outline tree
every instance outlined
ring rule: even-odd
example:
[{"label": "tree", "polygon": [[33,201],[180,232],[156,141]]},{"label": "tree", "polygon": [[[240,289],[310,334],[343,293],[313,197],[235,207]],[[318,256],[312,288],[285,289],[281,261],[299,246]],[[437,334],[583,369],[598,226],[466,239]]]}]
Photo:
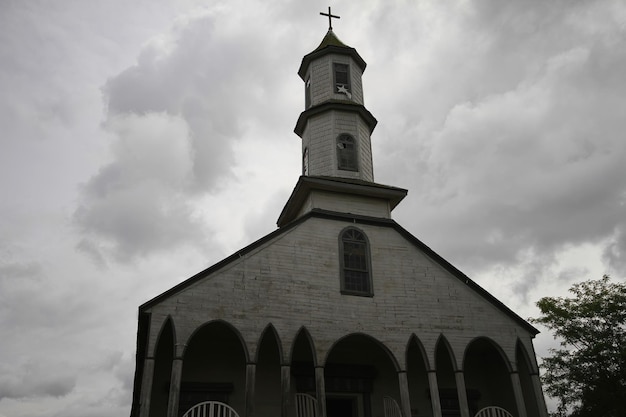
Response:
[{"label": "tree", "polygon": [[536,302],[543,315],[532,321],[545,326],[554,332],[554,337],[560,341],[560,349],[550,349],[551,356],[544,358],[542,366],[545,370],[543,380],[548,394],[560,401],[554,416],[597,417],[626,417],[626,284],[612,283],[606,274],[602,279],[587,281],[573,285],[569,291],[573,294],[572,298],[554,297],[545,297]]}]

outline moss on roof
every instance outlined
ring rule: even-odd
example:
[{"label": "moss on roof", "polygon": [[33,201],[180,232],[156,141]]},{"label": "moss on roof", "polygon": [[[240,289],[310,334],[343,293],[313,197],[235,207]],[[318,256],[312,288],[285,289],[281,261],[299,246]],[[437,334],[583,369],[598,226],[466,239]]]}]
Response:
[{"label": "moss on roof", "polygon": [[332,30],[329,30],[324,37],[321,43],[315,50],[304,56],[300,67],[298,73],[304,81],[305,72],[311,60],[330,53],[341,54],[351,56],[362,71],[364,71],[366,66],[365,62],[355,49],[346,45],[341,41],[337,37]]},{"label": "moss on roof", "polygon": [[324,48],[328,46],[349,47],[346,45],[341,41],[340,41],[331,29],[327,33],[320,44],[314,51],[314,52]]}]

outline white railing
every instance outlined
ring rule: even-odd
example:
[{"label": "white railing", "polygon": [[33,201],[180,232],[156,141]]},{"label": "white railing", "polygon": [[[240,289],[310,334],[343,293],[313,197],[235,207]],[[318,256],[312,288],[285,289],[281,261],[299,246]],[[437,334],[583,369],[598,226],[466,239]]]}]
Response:
[{"label": "white railing", "polygon": [[304,393],[296,393],[296,405],[297,417],[316,417],[316,398],[311,395]]},{"label": "white railing", "polygon": [[226,404],[216,401],[205,401],[207,402],[202,402],[195,405],[186,412],[182,417],[239,417],[237,413],[233,408]]},{"label": "white railing", "polygon": [[394,398],[388,396],[384,396],[383,398],[384,406],[384,413],[385,417],[402,417],[401,410]]},{"label": "white railing", "polygon": [[513,417],[511,413],[504,409],[500,407],[494,406],[488,406],[478,411],[475,417]]}]

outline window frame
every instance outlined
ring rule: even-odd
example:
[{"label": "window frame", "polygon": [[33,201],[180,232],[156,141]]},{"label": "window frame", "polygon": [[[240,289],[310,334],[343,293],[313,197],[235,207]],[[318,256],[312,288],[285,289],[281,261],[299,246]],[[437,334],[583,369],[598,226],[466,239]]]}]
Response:
[{"label": "window frame", "polygon": [[[371,263],[370,246],[369,240],[366,234],[360,229],[353,226],[349,226],[340,231],[338,238],[339,252],[340,278],[340,293],[344,295],[350,295],[368,297],[373,297],[374,295]],[[345,262],[345,242],[353,243],[358,242],[362,242],[364,255],[364,269],[350,267],[346,267]],[[365,283],[367,286],[366,290],[351,289],[346,288],[346,271],[364,272],[366,274]],[[362,240],[350,239],[345,236],[351,232],[358,232],[362,238]]]},{"label": "window frame", "polygon": [[305,147],[303,152],[302,165],[302,175],[304,176],[308,176],[309,174],[309,152],[308,147]]},{"label": "window frame", "polygon": [[[351,80],[350,65],[346,63],[333,62],[333,84],[334,88],[333,93],[336,94],[343,94],[338,91],[338,85],[344,85],[348,92],[350,93],[352,92],[351,85]],[[346,83],[338,83],[337,78],[339,68],[345,68],[346,77],[347,81]]]},{"label": "window frame", "polygon": [[[337,152],[336,156],[337,158],[337,169],[344,171],[359,172],[358,142],[355,137],[347,133],[342,133],[337,136],[336,140]],[[345,143],[342,139],[345,138],[349,138],[352,144],[352,151],[346,150]],[[342,159],[346,159],[348,163],[342,164]],[[350,155],[350,158],[341,158],[346,155]]]},{"label": "window frame", "polygon": [[310,75],[306,78],[305,85],[305,109],[307,109],[312,106],[311,97],[311,79]]}]

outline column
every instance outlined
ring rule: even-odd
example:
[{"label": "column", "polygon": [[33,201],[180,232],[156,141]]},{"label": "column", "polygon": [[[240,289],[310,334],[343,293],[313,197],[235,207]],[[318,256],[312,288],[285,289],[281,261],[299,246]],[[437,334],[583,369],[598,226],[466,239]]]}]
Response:
[{"label": "column", "polygon": [[544,397],[541,383],[540,378],[538,373],[532,373],[531,378],[533,389],[539,412],[539,417],[547,417],[548,415],[547,408]]},{"label": "column", "polygon": [[245,398],[245,417],[254,417],[255,386],[256,364],[254,363],[248,363],[246,366]]},{"label": "column", "polygon": [[154,371],[154,358],[150,357],[145,359],[144,364],[142,378],[140,398],[140,406],[139,417],[148,417],[150,408],[150,402],[152,390]]},{"label": "column", "polygon": [[316,413],[317,417],[326,417],[326,400],[325,391],[324,368],[321,366],[315,367],[316,391],[317,404]]},{"label": "column", "polygon": [[398,374],[401,405],[402,413],[404,417],[411,417],[411,412],[410,395],[409,391],[407,375],[406,371],[399,371]]},{"label": "column", "polygon": [[441,408],[436,371],[434,370],[429,370],[428,373],[429,387],[433,412],[433,417],[442,417],[442,413]]},{"label": "column", "polygon": [[178,417],[178,413],[180,392],[182,377],[183,359],[180,357],[176,357],[173,359],[168,404],[167,417]]},{"label": "column", "polygon": [[455,371],[455,377],[457,388],[461,417],[470,417],[467,398],[467,393],[465,384],[463,371]]},{"label": "column", "polygon": [[288,365],[281,365],[281,379],[282,401],[281,417],[289,417],[295,415],[295,410],[292,410],[292,403],[291,382],[290,375],[291,377],[290,366]]},{"label": "column", "polygon": [[512,371],[510,374],[513,389],[519,417],[527,417],[527,413],[524,398],[520,380],[519,375],[517,371]]}]

